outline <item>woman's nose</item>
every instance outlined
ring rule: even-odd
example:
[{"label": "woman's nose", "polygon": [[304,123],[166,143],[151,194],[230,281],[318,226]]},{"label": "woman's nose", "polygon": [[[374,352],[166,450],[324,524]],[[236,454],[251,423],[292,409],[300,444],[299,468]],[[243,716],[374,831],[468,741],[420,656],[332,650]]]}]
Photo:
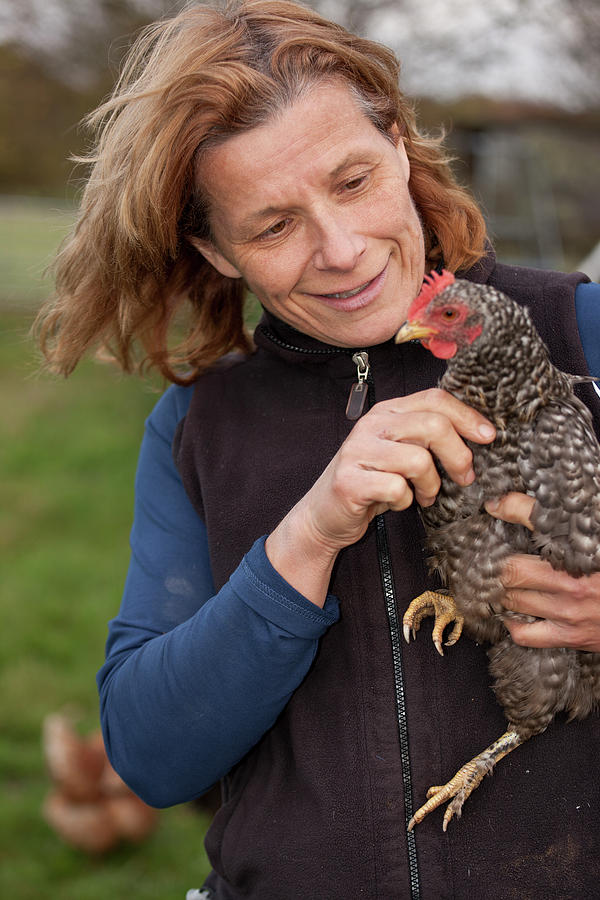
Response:
[{"label": "woman's nose", "polygon": [[313,258],[313,265],[320,270],[328,270],[351,271],[356,265],[359,258],[366,248],[366,238],[353,230],[345,221],[332,217],[325,222],[321,222],[317,232],[316,246]]}]

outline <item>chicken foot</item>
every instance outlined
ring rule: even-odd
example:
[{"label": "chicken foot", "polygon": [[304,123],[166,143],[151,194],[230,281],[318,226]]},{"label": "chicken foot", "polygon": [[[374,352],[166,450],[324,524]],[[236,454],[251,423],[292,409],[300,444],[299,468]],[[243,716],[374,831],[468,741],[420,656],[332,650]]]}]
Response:
[{"label": "chicken foot", "polygon": [[403,617],[403,631],[406,642],[410,642],[410,636],[415,637],[423,619],[432,615],[436,616],[432,635],[432,639],[439,654],[443,656],[442,641],[444,629],[453,621],[454,625],[444,645],[451,646],[457,642],[461,635],[464,622],[464,618],[458,611],[454,599],[449,595],[431,591],[425,591],[411,602]]},{"label": "chicken foot", "polygon": [[487,748],[463,766],[446,785],[430,787],[427,793],[428,801],[418,809],[409,822],[408,828],[409,832],[431,812],[447,800],[451,800],[446,809],[443,821],[443,830],[446,831],[449,822],[454,815],[460,817],[464,802],[479,785],[486,774],[491,773],[496,763],[513,750],[524,742],[525,738],[521,737],[515,730],[509,729],[498,739]]}]

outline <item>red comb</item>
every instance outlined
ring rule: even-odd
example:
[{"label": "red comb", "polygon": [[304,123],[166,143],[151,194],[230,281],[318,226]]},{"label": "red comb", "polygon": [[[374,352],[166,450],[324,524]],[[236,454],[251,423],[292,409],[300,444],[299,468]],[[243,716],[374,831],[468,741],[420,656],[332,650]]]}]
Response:
[{"label": "red comb", "polygon": [[421,291],[408,310],[407,318],[411,320],[417,316],[420,312],[426,308],[430,301],[447,287],[455,282],[455,278],[452,273],[444,269],[441,274],[433,270],[430,274],[425,276]]}]

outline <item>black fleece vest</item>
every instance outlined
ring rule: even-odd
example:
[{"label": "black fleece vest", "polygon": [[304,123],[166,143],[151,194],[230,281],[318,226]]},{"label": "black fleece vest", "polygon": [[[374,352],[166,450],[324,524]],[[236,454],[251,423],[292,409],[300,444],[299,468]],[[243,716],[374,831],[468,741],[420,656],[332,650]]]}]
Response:
[{"label": "black fleece vest", "polygon": [[[463,818],[442,832],[440,810],[432,814],[407,838],[406,813],[423,802],[429,785],[445,783],[457,769],[504,732],[505,720],[490,687],[485,650],[464,637],[440,659],[425,625],[410,647],[401,643],[397,626],[408,603],[428,585],[420,520],[414,507],[378,518],[359,542],[340,553],[330,588],[341,603],[341,618],[321,640],[315,662],[275,725],[225,779],[224,800],[205,841],[214,871],[209,880],[218,897],[259,900],[331,900],[407,898],[485,900],[489,898],[594,898],[600,896],[600,716],[569,724],[561,720],[508,756],[466,803]],[[216,587],[222,586],[256,538],[270,531],[315,481],[353,426],[345,417],[346,400],[357,373],[349,351],[329,349],[266,315],[256,332],[257,351],[248,358],[226,359],[198,381],[188,415],[179,430],[174,453],[188,493],[206,524]],[[497,265],[492,254],[467,275],[471,280],[494,285],[528,306],[556,364],[566,371],[587,374],[574,313],[574,289],[585,278]],[[391,342],[369,349],[375,402],[435,386],[444,366],[418,344],[395,345]],[[589,385],[579,391],[600,422],[600,402]]]}]

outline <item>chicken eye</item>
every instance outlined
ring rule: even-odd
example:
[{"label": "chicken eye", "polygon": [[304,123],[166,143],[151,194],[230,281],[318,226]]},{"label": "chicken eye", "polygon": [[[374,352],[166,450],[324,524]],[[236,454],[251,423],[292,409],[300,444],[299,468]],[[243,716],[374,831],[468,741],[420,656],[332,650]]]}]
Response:
[{"label": "chicken eye", "polygon": [[442,314],[443,318],[447,321],[452,321],[456,319],[459,314],[457,310],[453,308],[446,308],[442,310]]}]

